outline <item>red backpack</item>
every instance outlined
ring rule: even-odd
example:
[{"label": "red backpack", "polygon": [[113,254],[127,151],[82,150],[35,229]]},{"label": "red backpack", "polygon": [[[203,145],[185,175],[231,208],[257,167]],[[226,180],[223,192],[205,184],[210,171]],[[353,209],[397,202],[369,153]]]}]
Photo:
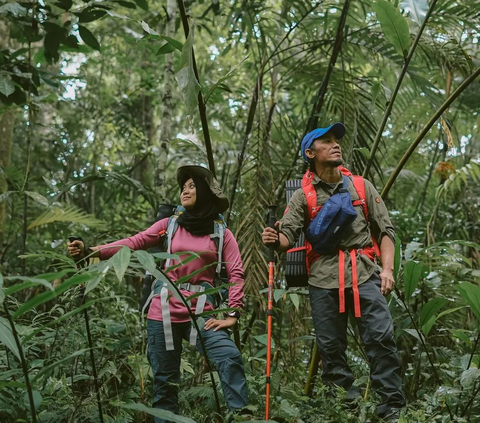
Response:
[{"label": "red backpack", "polygon": [[[286,258],[285,274],[288,287],[303,286],[308,286],[308,277],[311,265],[321,256],[313,250],[312,246],[305,237],[303,230],[298,241],[294,248],[287,251]],[[307,206],[307,211],[306,228],[322,207],[317,205],[317,197],[315,188],[312,183],[315,174],[309,169],[304,175],[302,180],[287,181],[286,187],[287,203],[290,199],[294,191],[301,187],[305,195]],[[372,233],[372,240],[373,246],[360,249],[353,249],[346,252],[350,255],[352,266],[352,286],[354,295],[355,317],[361,317],[360,306],[360,300],[358,288],[358,280],[356,268],[356,254],[364,254],[374,261],[376,257],[380,257],[380,251],[377,242]],[[366,199],[365,183],[363,177],[358,175],[354,175],[347,169],[343,167],[338,167],[342,174],[352,179],[353,184],[359,199],[351,202],[353,206],[357,206],[361,205],[366,219],[369,222],[368,205]],[[345,312],[345,253],[342,249],[338,251],[339,261],[339,313]],[[285,211],[285,214],[288,210],[288,205]]]}]

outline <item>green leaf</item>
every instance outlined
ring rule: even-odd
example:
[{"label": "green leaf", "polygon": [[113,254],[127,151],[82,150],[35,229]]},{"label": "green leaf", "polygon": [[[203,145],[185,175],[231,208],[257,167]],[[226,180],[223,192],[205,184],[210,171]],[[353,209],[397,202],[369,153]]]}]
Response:
[{"label": "green leaf", "polygon": [[98,286],[98,285],[103,279],[110,268],[110,260],[107,262],[103,262],[104,266],[99,275],[92,279],[87,282],[84,295],[86,295]]},{"label": "green leaf", "polygon": [[25,191],[25,194],[32,198],[32,199],[45,206],[47,206],[49,205],[49,201],[43,196],[36,192],[30,191]]},{"label": "green leaf", "polygon": [[415,290],[422,275],[423,271],[423,264],[414,262],[415,261],[410,261],[405,264],[404,269],[404,282],[405,298],[408,300],[412,295]]},{"label": "green leaf", "polygon": [[41,369],[35,376],[32,380],[32,384],[39,379],[42,375],[47,374],[53,369],[57,368],[59,365],[78,356],[83,354],[87,351],[89,351],[89,347],[85,349],[81,349],[76,351],[70,355]]},{"label": "green leaf", "polygon": [[275,303],[276,303],[280,300],[283,295],[285,291],[285,289],[274,289],[273,296]]},{"label": "green leaf", "polygon": [[133,3],[125,1],[119,0],[116,1],[116,2],[123,7],[131,9],[136,9],[136,5]]},{"label": "green leaf", "polygon": [[462,374],[460,378],[460,384],[464,387],[462,388],[468,389],[472,388],[473,389],[474,384],[479,377],[480,379],[480,369],[476,368],[471,368],[466,370],[462,373]]},{"label": "green leaf", "polygon": [[150,28],[150,27],[145,21],[141,21],[140,23],[144,31],[151,35],[155,35],[159,36],[160,34],[157,33],[157,32]]},{"label": "green leaf", "polygon": [[137,6],[138,6],[144,10],[147,11],[149,10],[148,2],[145,0],[134,0]]},{"label": "green leaf", "polygon": [[9,13],[16,17],[18,17],[25,16],[27,12],[27,9],[20,5],[19,3],[15,2],[8,2],[0,6],[0,15],[8,15]]},{"label": "green leaf", "polygon": [[424,21],[429,8],[427,0],[402,0],[400,3],[400,7],[405,10],[409,12],[409,17],[416,23],[421,26]]},{"label": "green leaf", "polygon": [[182,48],[182,52],[177,72],[175,76],[180,89],[183,95],[187,112],[189,115],[198,106],[198,94],[201,88],[195,75],[193,65],[193,52],[194,28],[192,24],[186,41]]},{"label": "green leaf", "polygon": [[87,23],[92,22],[101,18],[107,14],[106,10],[100,9],[95,9],[87,8],[82,11],[83,12],[77,13],[74,14],[79,18],[79,22],[82,23]]},{"label": "green leaf", "polygon": [[470,306],[472,311],[480,321],[480,287],[471,283],[467,282],[463,282],[459,284],[458,289],[461,295]]},{"label": "green leaf", "polygon": [[163,35],[161,35],[160,38],[166,41],[174,47],[179,51],[182,52],[182,51],[184,44],[177,40],[167,36]]},{"label": "green leaf", "polygon": [[0,72],[0,93],[8,97],[9,96],[15,91],[15,87],[9,75],[1,74]]},{"label": "green leaf", "polygon": [[4,280],[17,280],[24,281],[26,284],[17,284],[12,286],[5,290],[5,295],[9,295],[20,290],[39,285],[42,285],[52,291],[54,290],[53,286],[46,280],[42,278],[38,277],[14,276],[9,277],[5,277]]},{"label": "green leaf", "polygon": [[94,35],[85,27],[81,25],[78,26],[80,36],[85,43],[86,44],[92,48],[96,50],[100,51],[100,45]]},{"label": "green leaf", "polygon": [[158,55],[162,55],[170,53],[176,50],[174,46],[173,45],[169,43],[166,43],[160,47],[156,54]]},{"label": "green leaf", "polygon": [[375,107],[377,98],[379,94],[382,87],[381,83],[377,82],[376,82],[372,85],[371,94],[371,103],[372,107]]},{"label": "green leaf", "polygon": [[424,339],[422,334],[417,331],[418,330],[412,329],[404,329],[404,331],[415,338],[420,341],[423,339]]},{"label": "green leaf", "polygon": [[27,230],[30,230],[40,226],[55,222],[61,222],[78,223],[90,226],[102,226],[103,222],[88,214],[74,207],[67,207],[63,209],[56,206],[48,209],[43,213],[28,226]]},{"label": "green leaf", "polygon": [[[261,344],[266,345],[267,345],[268,341],[268,335],[266,334],[261,334],[263,335],[258,335],[254,336],[254,339],[261,343]],[[275,348],[275,343],[273,338],[271,339],[272,347],[273,348]]]},{"label": "green leaf", "polygon": [[3,288],[3,276],[0,272],[0,305],[3,304],[5,298],[5,294]]},{"label": "green leaf", "polygon": [[435,321],[435,314],[443,307],[447,300],[443,298],[434,298],[428,302],[423,307],[419,317],[419,324],[422,328],[423,331],[427,336]]},{"label": "green leaf", "polygon": [[92,279],[92,277],[97,276],[97,272],[87,272],[82,274],[76,275],[70,278],[65,281],[52,291],[44,292],[36,296],[21,306],[14,312],[12,316],[14,319],[34,308],[44,303],[53,299],[60,295],[71,287],[75,285],[81,284],[86,282]]},{"label": "green leaf", "polygon": [[134,403],[130,404],[125,404],[119,405],[119,407],[130,410],[146,413],[159,418],[176,423],[195,423],[195,421],[187,417],[177,415],[169,411],[155,408],[150,408],[140,403]]},{"label": "green leaf", "polygon": [[408,53],[410,46],[410,37],[408,25],[404,18],[397,7],[385,0],[378,0],[373,3],[373,8],[380,23],[386,39],[392,44],[399,55],[405,57]]},{"label": "green leaf", "polygon": [[4,344],[19,360],[21,359],[20,354],[15,341],[9,322],[5,318],[0,317],[0,343]]},{"label": "green leaf", "polygon": [[[37,411],[42,401],[42,397],[40,393],[36,390],[34,390],[33,389],[32,394],[34,405],[35,411]],[[30,408],[30,405],[28,392],[26,392],[24,396],[24,401],[26,405]]]},{"label": "green leaf", "polygon": [[292,293],[289,295],[291,300],[297,311],[299,310],[300,302],[299,295],[294,293]]},{"label": "green leaf", "polygon": [[118,279],[120,283],[121,282],[125,273],[125,272],[128,267],[130,262],[131,252],[129,248],[124,245],[114,256],[112,260],[112,264],[115,270]]},{"label": "green leaf", "polygon": [[153,256],[145,251],[141,250],[136,250],[133,254],[144,268],[149,272],[153,274],[154,271],[157,270],[156,264]]},{"label": "green leaf", "polygon": [[394,269],[393,274],[395,282],[396,284],[398,281],[398,274],[401,267],[402,253],[401,240],[397,234],[395,237],[395,242],[394,263]]}]

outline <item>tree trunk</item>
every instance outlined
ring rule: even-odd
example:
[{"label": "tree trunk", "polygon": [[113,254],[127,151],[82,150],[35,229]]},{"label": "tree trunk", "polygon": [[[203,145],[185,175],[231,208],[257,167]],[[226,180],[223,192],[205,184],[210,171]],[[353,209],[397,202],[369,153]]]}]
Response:
[{"label": "tree trunk", "polygon": [[[1,115],[0,116],[0,166],[3,170],[10,165],[12,146],[13,131],[15,118],[13,110],[11,109]],[[6,217],[6,201],[2,201],[0,204],[0,246],[3,245],[3,241],[4,225]],[[0,196],[7,191],[7,182],[5,176],[0,176]]]},{"label": "tree trunk", "polygon": [[[165,57],[165,65],[163,81],[164,84],[162,100],[160,108],[160,117],[161,121],[158,128],[157,133],[159,137],[157,145],[159,150],[156,153],[155,179],[155,189],[159,202],[161,203],[166,201],[166,189],[165,184],[168,149],[169,142],[172,137],[172,95],[174,84],[174,54],[167,54]],[[175,34],[175,26],[177,7],[176,0],[167,0],[167,22],[165,30],[165,35],[174,38]]]}]

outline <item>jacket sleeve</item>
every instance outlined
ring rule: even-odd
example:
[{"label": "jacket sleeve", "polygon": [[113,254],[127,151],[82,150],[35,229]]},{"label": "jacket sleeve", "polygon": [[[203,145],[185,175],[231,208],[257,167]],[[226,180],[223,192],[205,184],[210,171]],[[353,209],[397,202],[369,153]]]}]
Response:
[{"label": "jacket sleeve", "polygon": [[226,228],[223,249],[223,261],[225,262],[228,278],[228,282],[232,284],[229,288],[229,295],[228,304],[230,308],[236,308],[243,309],[243,300],[244,294],[243,290],[244,286],[244,274],[243,265],[238,245],[234,236],[230,230]]},{"label": "jacket sleeve", "polygon": [[293,247],[297,242],[301,232],[305,225],[306,203],[305,195],[302,189],[297,189],[294,193],[289,202],[284,215],[280,220],[279,231],[285,235],[290,243],[290,247]]},{"label": "jacket sleeve", "polygon": [[150,227],[144,231],[137,234],[136,235],[107,244],[98,246],[100,253],[100,260],[106,260],[113,256],[122,246],[126,246],[133,250],[144,250],[159,245],[162,235],[162,231],[166,230],[168,222],[168,217],[155,223]]},{"label": "jacket sleeve", "polygon": [[383,200],[373,185],[367,180],[365,180],[366,197],[369,215],[369,219],[371,226],[371,230],[380,245],[381,241],[384,236],[388,236],[395,245],[395,229],[389,216],[388,211]]}]

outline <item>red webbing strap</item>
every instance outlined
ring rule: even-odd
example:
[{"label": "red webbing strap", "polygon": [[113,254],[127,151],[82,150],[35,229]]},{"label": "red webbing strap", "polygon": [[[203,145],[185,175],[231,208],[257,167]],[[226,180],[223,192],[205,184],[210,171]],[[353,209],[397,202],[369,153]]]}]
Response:
[{"label": "red webbing strap", "polygon": [[355,317],[357,318],[361,317],[360,300],[358,285],[358,280],[356,260],[356,254],[357,250],[350,250],[351,265],[352,269],[352,286],[354,301],[354,309]]},{"label": "red webbing strap", "polygon": [[165,235],[166,231],[167,230],[162,230],[158,232],[158,236],[160,237],[164,235]]},{"label": "red webbing strap", "polygon": [[286,251],[287,254],[292,253],[299,251],[305,250],[308,248],[305,246],[301,246],[303,247],[298,247],[290,249]]},{"label": "red webbing strap", "polygon": [[343,251],[339,249],[339,313],[344,313],[345,311],[345,255]]}]

